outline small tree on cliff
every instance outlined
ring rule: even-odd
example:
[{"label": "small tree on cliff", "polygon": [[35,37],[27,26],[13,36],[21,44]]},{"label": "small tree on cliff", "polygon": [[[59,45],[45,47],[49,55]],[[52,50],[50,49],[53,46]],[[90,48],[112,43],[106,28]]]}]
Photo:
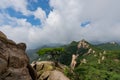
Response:
[{"label": "small tree on cliff", "polygon": [[59,61],[59,58],[62,53],[64,53],[64,48],[42,48],[44,49],[40,49],[37,53],[39,54],[39,56],[46,55],[50,58],[48,59],[54,61]]}]

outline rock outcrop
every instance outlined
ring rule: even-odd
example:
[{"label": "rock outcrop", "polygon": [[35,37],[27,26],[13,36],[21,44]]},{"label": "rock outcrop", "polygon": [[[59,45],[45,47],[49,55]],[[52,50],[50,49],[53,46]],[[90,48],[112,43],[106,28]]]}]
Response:
[{"label": "rock outcrop", "polygon": [[79,42],[77,47],[78,49],[83,48],[89,48],[89,45],[84,39]]},{"label": "rock outcrop", "polygon": [[74,54],[73,53],[71,62],[70,66],[73,71],[77,63],[77,61],[76,61],[79,55],[77,53],[76,55]]},{"label": "rock outcrop", "polygon": [[38,61],[36,62],[34,62],[31,64],[37,72],[38,77],[37,75],[38,80],[71,80],[69,78],[64,75],[64,73],[63,73],[66,67],[67,66],[62,65],[62,64],[49,61],[39,61],[41,62]]},{"label": "rock outcrop", "polygon": [[92,49],[91,45],[86,41],[84,39],[80,41],[79,42],[77,46],[78,50],[77,51],[78,54],[87,55],[91,54],[91,53],[95,54],[97,52],[93,49]]},{"label": "rock outcrop", "polygon": [[8,39],[5,34],[0,31],[0,80],[37,80],[37,75],[35,71],[31,66],[29,63],[29,59],[25,52],[26,46],[24,43],[21,43],[17,44],[13,41]]}]

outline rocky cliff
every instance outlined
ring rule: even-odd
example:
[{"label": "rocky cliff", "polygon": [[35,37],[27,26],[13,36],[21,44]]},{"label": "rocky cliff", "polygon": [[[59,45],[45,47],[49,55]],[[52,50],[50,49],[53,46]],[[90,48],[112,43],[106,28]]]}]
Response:
[{"label": "rocky cliff", "polygon": [[26,48],[26,45],[23,43],[16,44],[14,41],[8,39],[5,34],[0,31],[0,80],[36,80],[37,77],[35,70],[33,69],[29,63],[29,59],[25,52]]},{"label": "rocky cliff", "polygon": [[29,61],[30,61],[25,51],[26,49],[26,45],[23,43],[16,44],[15,42],[9,39],[8,39],[6,35],[0,31],[0,80],[71,80],[64,75],[64,71],[66,68],[65,66],[59,63],[47,61],[42,61],[38,62],[38,61],[34,63],[31,65],[30,66]]}]

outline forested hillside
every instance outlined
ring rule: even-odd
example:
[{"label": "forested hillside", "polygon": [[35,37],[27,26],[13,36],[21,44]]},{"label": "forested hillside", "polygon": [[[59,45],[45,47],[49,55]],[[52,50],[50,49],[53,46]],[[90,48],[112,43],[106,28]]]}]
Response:
[{"label": "forested hillside", "polygon": [[61,47],[48,48],[44,48],[37,51],[40,57],[39,59],[40,61],[45,60],[57,61],[58,62],[68,66],[70,69],[70,65],[72,57],[73,54],[77,54],[79,55],[76,61],[77,61],[77,63],[72,73],[69,69],[67,69],[65,70],[65,74],[72,80],[120,80],[120,49],[120,45],[116,43],[107,43],[96,45],[91,44],[88,42],[84,40],[82,40],[79,42],[74,41],[67,45],[59,46]]}]

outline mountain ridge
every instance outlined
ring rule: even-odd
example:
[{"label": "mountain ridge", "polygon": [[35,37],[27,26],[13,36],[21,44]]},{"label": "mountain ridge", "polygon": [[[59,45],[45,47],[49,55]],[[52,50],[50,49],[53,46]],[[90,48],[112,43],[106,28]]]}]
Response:
[{"label": "mountain ridge", "polygon": [[[77,59],[76,60],[77,63],[74,70],[73,69],[74,74],[68,71],[67,70],[66,75],[72,80],[92,80],[90,79],[95,80],[118,80],[120,79],[119,74],[120,76],[120,67],[119,69],[120,63],[119,64],[120,60],[120,49],[119,47],[120,45],[116,43],[110,43],[112,42],[101,44],[95,45],[90,43],[85,40],[82,40],[78,42],[74,41],[73,41],[69,44],[68,44],[60,47],[64,48],[65,52],[61,54],[58,58],[59,62],[68,66],[70,65],[72,57],[73,54],[77,54],[79,55]],[[117,44],[117,48],[113,49],[112,48],[116,47]],[[39,55],[41,56],[45,55],[43,54],[44,55]],[[110,46],[111,44],[113,46]],[[46,56],[46,51],[45,54]],[[50,55],[52,54],[47,54]],[[108,45],[109,43],[110,45]],[[40,50],[42,50],[41,48]],[[54,51],[54,48],[53,49]]]}]

